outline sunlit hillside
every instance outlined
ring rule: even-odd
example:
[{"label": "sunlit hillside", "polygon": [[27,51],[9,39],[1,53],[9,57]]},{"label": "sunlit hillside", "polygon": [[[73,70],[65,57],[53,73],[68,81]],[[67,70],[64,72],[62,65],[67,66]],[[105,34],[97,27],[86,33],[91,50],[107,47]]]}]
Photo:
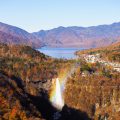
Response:
[{"label": "sunlit hillside", "polygon": [[80,56],[80,55],[85,54],[89,54],[91,55],[94,54],[92,55],[96,54],[100,54],[100,57],[107,60],[115,62],[120,62],[120,42],[116,43],[115,43],[106,47],[97,48],[85,50],[76,52],[76,54]]}]

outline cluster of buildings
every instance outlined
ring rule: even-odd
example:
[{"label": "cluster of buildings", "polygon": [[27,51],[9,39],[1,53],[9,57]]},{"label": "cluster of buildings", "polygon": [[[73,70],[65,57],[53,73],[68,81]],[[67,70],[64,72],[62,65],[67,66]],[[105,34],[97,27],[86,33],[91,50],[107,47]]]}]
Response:
[{"label": "cluster of buildings", "polygon": [[110,66],[115,70],[119,72],[120,72],[120,63],[112,62],[107,61],[103,60],[100,58],[100,54],[90,55],[85,54],[82,56],[86,61],[86,62],[90,63],[94,63],[98,62],[104,65]]}]

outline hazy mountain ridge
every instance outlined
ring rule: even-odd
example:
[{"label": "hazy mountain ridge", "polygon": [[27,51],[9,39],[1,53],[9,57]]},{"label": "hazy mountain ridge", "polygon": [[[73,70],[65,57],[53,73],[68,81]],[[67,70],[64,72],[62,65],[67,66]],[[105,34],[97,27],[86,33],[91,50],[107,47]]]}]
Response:
[{"label": "hazy mountain ridge", "polygon": [[54,47],[77,47],[88,48],[92,48],[110,45],[110,44],[115,43],[120,41],[120,22],[116,23],[114,23],[110,25],[103,25],[87,27],[79,27],[75,26],[71,27],[64,27],[60,26],[60,27],[49,30],[42,30],[38,32],[30,33],[20,28],[2,23],[0,23],[0,41],[1,43],[14,44],[21,44],[31,46],[37,48],[39,48],[44,45]]},{"label": "hazy mountain ridge", "polygon": [[43,31],[45,30],[42,30],[38,32],[35,32],[32,34],[38,37],[48,46],[53,46],[72,47],[81,47],[90,48],[104,46],[108,45],[115,42],[119,41],[120,35],[120,22],[116,23],[114,23],[110,25],[103,25],[87,27],[75,27],[77,26],[69,27],[60,27],[49,30]]},{"label": "hazy mountain ridge", "polygon": [[24,30],[20,28],[13,26],[2,23],[0,23],[0,42],[10,44],[21,44],[28,45],[34,47],[41,47],[42,45],[42,44],[41,40],[31,34]]}]

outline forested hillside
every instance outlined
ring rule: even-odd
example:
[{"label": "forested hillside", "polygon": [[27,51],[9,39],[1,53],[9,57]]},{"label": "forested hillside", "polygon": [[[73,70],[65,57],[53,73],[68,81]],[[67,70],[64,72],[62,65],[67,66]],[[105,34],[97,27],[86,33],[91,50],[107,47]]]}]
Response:
[{"label": "forested hillside", "polygon": [[70,61],[59,59],[54,59],[47,56],[35,50],[28,46],[18,45],[12,45],[0,44],[0,119],[11,120],[15,119],[16,120],[23,120],[28,119],[32,120],[36,119],[41,120],[43,119],[41,118],[48,119],[52,118],[51,113],[53,114],[53,111],[55,111],[55,107],[54,109],[49,102],[49,92],[51,87],[52,79],[57,77],[59,72],[60,71],[65,69],[65,65],[67,69],[70,65],[74,63],[74,60],[68,60]]},{"label": "forested hillside", "polygon": [[65,103],[69,106],[80,111],[84,111],[88,114],[91,119],[96,120],[106,120],[104,119],[111,120],[118,120],[120,117],[120,109],[119,111],[120,105],[120,77],[119,73],[114,71],[108,67],[102,66],[98,63],[93,63],[95,64],[90,63],[82,62],[81,65],[72,76],[72,77],[68,79],[66,86],[65,93]]},{"label": "forested hillside", "polygon": [[109,61],[118,62],[120,63],[120,42],[116,42],[118,43],[115,43],[106,47],[97,48],[85,50],[76,52],[76,54],[80,56],[80,55],[85,54],[92,54],[90,55],[100,54],[100,56],[101,58]]},{"label": "forested hillside", "polygon": [[[107,118],[109,120],[111,119],[116,120],[120,117],[120,109],[119,111],[120,105],[120,77],[119,72],[115,71],[109,67],[103,66],[98,63],[87,63],[82,59],[72,60],[58,59],[54,59],[39,52],[35,50],[28,46],[18,45],[12,45],[0,44],[0,101],[1,105],[0,106],[0,119],[11,120],[54,120],[53,116],[57,111],[61,115],[57,120],[93,120],[99,120]],[[63,111],[59,111],[52,106],[49,100],[49,92],[51,91],[52,79],[60,76],[60,73],[65,74],[70,72],[70,68],[75,65],[77,65],[74,72],[69,76],[68,76],[66,84],[64,93],[65,105],[62,110]]]}]

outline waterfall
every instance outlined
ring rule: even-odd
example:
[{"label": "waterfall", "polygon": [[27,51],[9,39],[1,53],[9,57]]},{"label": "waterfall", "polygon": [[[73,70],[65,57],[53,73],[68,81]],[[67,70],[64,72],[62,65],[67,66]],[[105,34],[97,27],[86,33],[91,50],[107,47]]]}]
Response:
[{"label": "waterfall", "polygon": [[61,87],[59,79],[57,78],[55,81],[55,86],[54,93],[52,97],[51,101],[54,107],[55,107],[60,110],[62,110],[62,109],[64,105],[64,99],[63,99]]},{"label": "waterfall", "polygon": [[76,63],[70,68],[72,69],[68,71],[63,73],[62,71],[62,75],[65,75],[61,77],[59,72],[60,79],[59,81],[59,78],[55,79],[53,79],[52,84],[51,90],[50,93],[50,100],[53,106],[60,110],[62,110],[62,109],[64,105],[64,99],[63,95],[65,88],[66,83],[68,78],[71,77],[71,76],[75,71],[77,67],[78,66],[80,66]]},{"label": "waterfall", "polygon": [[59,79],[57,77],[56,82],[56,92],[55,97],[56,95],[56,99],[55,103],[58,108],[62,109],[63,105],[64,107],[64,102],[63,101],[61,88]]}]

